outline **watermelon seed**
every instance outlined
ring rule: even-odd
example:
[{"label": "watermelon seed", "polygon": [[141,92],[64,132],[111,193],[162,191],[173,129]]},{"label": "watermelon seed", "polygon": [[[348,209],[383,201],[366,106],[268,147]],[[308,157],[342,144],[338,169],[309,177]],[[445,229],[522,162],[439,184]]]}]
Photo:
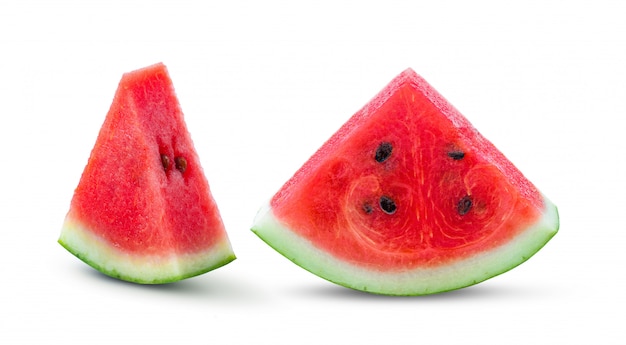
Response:
[{"label": "watermelon seed", "polygon": [[388,214],[394,214],[397,208],[395,202],[390,198],[386,196],[382,196],[379,201],[379,204],[381,208],[384,212]]},{"label": "watermelon seed", "polygon": [[168,156],[164,154],[161,154],[160,156],[163,167],[165,171],[167,171],[170,165],[170,160]]},{"label": "watermelon seed", "polygon": [[454,160],[459,160],[463,158],[464,158],[465,154],[463,151],[451,151],[450,153],[449,151],[447,155]]},{"label": "watermelon seed", "polygon": [[373,208],[372,205],[368,202],[364,204],[363,203],[362,209],[363,207],[363,211],[367,214],[371,214],[373,212]]},{"label": "watermelon seed", "polygon": [[187,168],[187,164],[186,160],[182,157],[176,157],[175,160],[176,169],[178,169],[181,173],[185,172],[186,168]]},{"label": "watermelon seed", "polygon": [[375,160],[380,163],[381,163],[388,159],[392,152],[393,148],[390,142],[382,142],[377,149],[375,155]]},{"label": "watermelon seed", "polygon": [[468,213],[472,206],[472,201],[470,196],[466,195],[459,201],[457,205],[457,209],[458,213],[462,216]]}]

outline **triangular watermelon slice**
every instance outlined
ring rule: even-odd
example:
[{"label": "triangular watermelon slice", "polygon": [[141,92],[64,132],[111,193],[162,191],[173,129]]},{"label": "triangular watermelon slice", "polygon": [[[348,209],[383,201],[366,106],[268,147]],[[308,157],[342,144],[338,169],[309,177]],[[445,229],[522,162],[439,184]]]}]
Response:
[{"label": "triangular watermelon slice", "polygon": [[171,282],[201,274],[224,265],[235,259],[227,234],[184,120],[171,80],[163,63],[124,74],[74,195],[58,241],[71,253],[103,273],[127,281],[150,284]]},{"label": "triangular watermelon slice", "polygon": [[452,290],[478,283],[521,264],[546,244],[557,232],[559,224],[557,209],[519,170],[434,89],[409,68],[399,75],[368,104],[354,115],[308,160],[257,215],[252,230],[273,248],[300,266],[325,279],[350,288],[381,294],[398,295],[420,295]]}]

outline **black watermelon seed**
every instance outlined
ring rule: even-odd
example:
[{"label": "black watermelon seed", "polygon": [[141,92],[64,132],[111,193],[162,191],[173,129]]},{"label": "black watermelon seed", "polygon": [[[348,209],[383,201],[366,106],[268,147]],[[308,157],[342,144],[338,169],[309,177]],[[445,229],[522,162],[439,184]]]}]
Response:
[{"label": "black watermelon seed", "polygon": [[379,204],[381,208],[384,212],[388,214],[394,214],[397,208],[395,202],[390,198],[386,196],[382,196],[379,201]]},{"label": "black watermelon seed", "polygon": [[166,172],[169,168],[170,164],[170,160],[168,156],[164,154],[161,154],[160,156],[163,167]]},{"label": "black watermelon seed", "polygon": [[451,158],[455,160],[459,160],[463,158],[464,158],[465,154],[463,151],[451,151],[446,154]]},{"label": "black watermelon seed", "polygon": [[393,148],[391,143],[387,142],[382,142],[377,149],[374,157],[377,162],[381,163],[388,159],[392,152]]},{"label": "black watermelon seed", "polygon": [[187,164],[186,160],[182,157],[176,157],[175,160],[176,169],[178,169],[181,173],[186,171],[187,166]]},{"label": "black watermelon seed", "polygon": [[367,214],[371,214],[373,212],[373,208],[371,204],[368,202],[364,204],[363,204],[362,208],[365,213]]},{"label": "black watermelon seed", "polygon": [[457,205],[457,209],[458,213],[462,216],[468,213],[472,206],[472,200],[470,196],[466,195],[459,201]]}]

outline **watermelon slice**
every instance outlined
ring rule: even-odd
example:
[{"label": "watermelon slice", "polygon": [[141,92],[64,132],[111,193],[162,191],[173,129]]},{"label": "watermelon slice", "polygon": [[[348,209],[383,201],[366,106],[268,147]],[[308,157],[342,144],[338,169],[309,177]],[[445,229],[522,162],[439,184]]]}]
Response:
[{"label": "watermelon slice", "polygon": [[557,232],[559,224],[557,209],[516,167],[420,76],[410,69],[399,75],[368,104],[355,114],[301,167],[257,214],[252,231],[273,248],[303,268],[325,279],[350,288],[381,294],[398,295],[422,295],[462,288],[498,275],[524,262],[546,244]]},{"label": "watermelon slice", "polygon": [[123,75],[112,104],[72,199],[70,209],[65,219],[58,242],[70,252],[99,271],[119,279],[146,284],[167,283],[198,275],[227,264],[235,258],[219,212],[202,169],[166,68],[163,64],[157,64]]}]

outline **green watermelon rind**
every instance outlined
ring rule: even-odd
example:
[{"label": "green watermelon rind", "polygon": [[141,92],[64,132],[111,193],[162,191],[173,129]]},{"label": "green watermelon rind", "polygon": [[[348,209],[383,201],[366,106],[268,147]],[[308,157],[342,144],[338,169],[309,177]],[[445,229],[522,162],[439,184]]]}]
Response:
[{"label": "green watermelon rind", "polygon": [[300,236],[275,217],[268,203],[258,213],[251,230],[272,248],[302,268],[333,283],[349,288],[377,294],[406,296],[413,295],[426,295],[459,289],[479,283],[508,271],[523,263],[536,253],[558,232],[559,226],[558,210],[552,202],[544,197],[545,210],[536,222],[522,231],[508,242],[488,251],[448,264],[430,268],[418,268],[401,271],[391,271],[369,269],[334,257],[330,254],[316,247],[308,240]]},{"label": "green watermelon rind", "polygon": [[120,251],[95,234],[78,220],[73,218],[68,215],[64,222],[58,243],[79,259],[103,274],[122,280],[142,284],[164,284],[178,281],[200,275],[226,265],[236,259],[230,243],[227,237],[222,238],[212,246],[196,253],[184,254],[177,253],[165,256],[151,255],[139,255]]}]

